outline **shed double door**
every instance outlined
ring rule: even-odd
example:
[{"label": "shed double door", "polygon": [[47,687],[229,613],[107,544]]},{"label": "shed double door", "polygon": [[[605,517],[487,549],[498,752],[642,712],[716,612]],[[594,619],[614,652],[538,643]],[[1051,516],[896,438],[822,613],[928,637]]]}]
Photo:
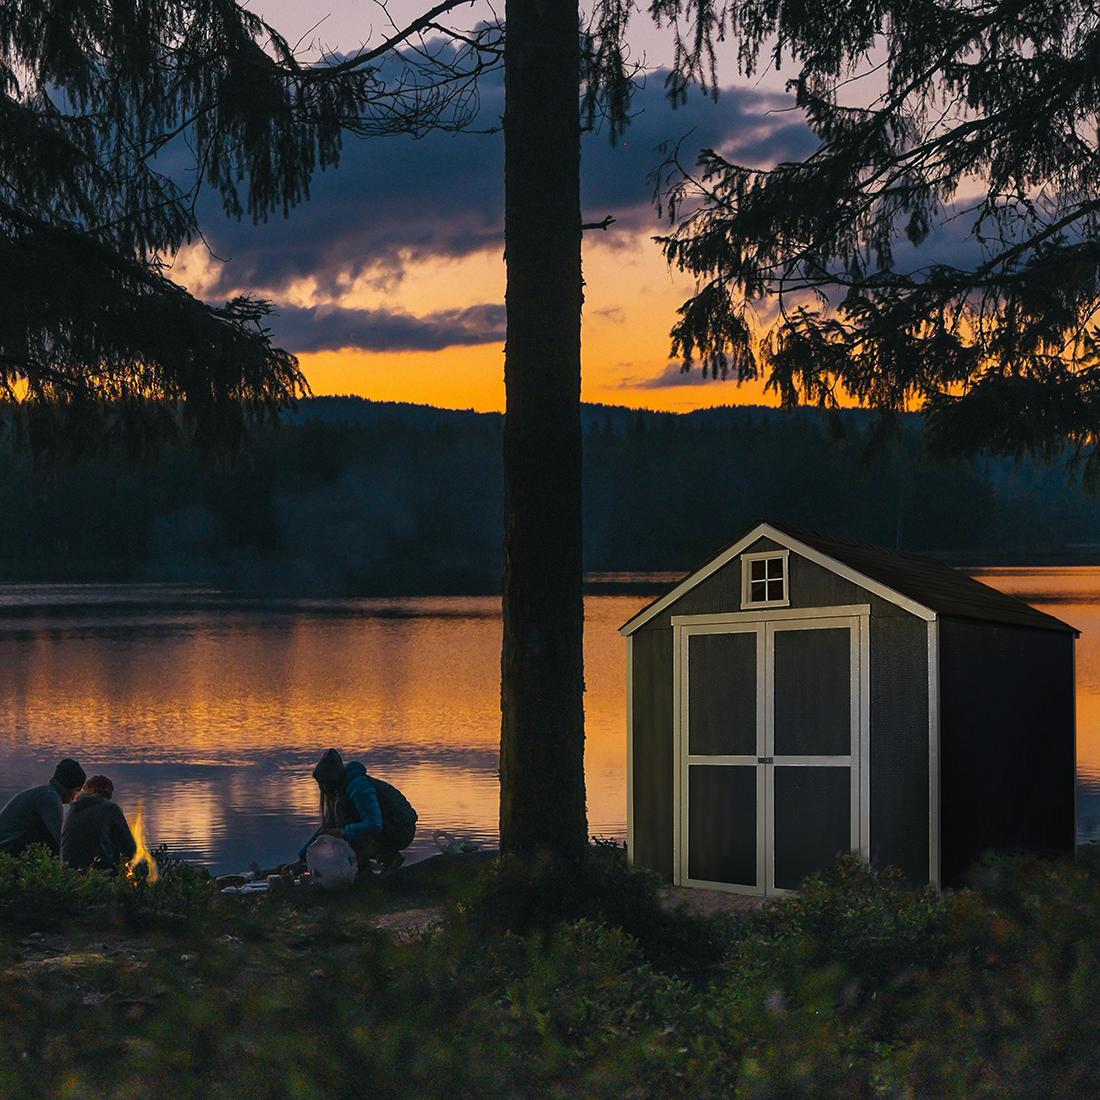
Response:
[{"label": "shed double door", "polygon": [[832,617],[684,627],[681,639],[681,791],[680,882],[767,896],[795,889],[808,874],[829,867],[839,852],[860,849],[860,619]]}]

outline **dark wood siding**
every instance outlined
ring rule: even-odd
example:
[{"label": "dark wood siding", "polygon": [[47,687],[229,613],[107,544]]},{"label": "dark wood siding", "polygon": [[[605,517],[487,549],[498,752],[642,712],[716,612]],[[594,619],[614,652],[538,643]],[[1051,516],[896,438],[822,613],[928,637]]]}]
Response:
[{"label": "dark wood siding", "polygon": [[945,618],[940,623],[942,877],[945,885],[957,884],[985,851],[1023,849],[1053,854],[1072,851],[1075,837],[1074,802],[1075,779],[1073,640],[1072,634]]},{"label": "dark wood siding", "polygon": [[897,867],[915,884],[927,883],[929,875],[929,759],[928,672],[927,667],[928,623],[911,615],[889,616],[872,614],[870,622],[870,855],[874,867]]},{"label": "dark wood siding", "polygon": [[632,686],[633,738],[633,823],[634,851],[629,854],[634,861],[671,878],[673,873],[673,787],[675,772],[673,756],[673,675],[672,632],[671,628],[660,631],[639,631],[633,637],[633,682]]}]

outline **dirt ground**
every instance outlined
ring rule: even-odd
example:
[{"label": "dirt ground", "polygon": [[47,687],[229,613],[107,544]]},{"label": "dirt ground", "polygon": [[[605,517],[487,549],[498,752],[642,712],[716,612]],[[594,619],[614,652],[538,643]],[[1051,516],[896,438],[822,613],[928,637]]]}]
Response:
[{"label": "dirt ground", "polygon": [[399,940],[406,941],[414,939],[440,924],[443,918],[443,908],[430,906],[412,908],[379,914],[373,920],[373,926],[393,934]]},{"label": "dirt ground", "polygon": [[671,909],[683,906],[691,912],[701,916],[711,916],[719,913],[760,908],[766,901],[760,897],[710,890],[668,886],[661,890],[662,904]]}]

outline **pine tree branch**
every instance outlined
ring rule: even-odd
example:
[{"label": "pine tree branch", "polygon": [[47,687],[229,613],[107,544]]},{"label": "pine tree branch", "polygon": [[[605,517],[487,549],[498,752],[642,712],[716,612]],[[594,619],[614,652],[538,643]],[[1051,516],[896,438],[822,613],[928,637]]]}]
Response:
[{"label": "pine tree branch", "polygon": [[415,36],[435,27],[439,17],[460,7],[470,5],[471,0],[440,0],[442,1],[372,48],[360,51],[353,56],[338,62],[302,67],[301,72],[308,81],[330,81],[360,70],[377,60],[392,53]]}]

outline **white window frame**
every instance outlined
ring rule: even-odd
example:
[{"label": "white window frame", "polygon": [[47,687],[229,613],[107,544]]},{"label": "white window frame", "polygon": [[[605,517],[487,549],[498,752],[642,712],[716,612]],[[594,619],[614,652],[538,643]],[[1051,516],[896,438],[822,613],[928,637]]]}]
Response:
[{"label": "white window frame", "polygon": [[[777,549],[741,555],[741,607],[747,609],[788,607],[790,603],[789,568],[789,549]],[[751,563],[760,560],[773,560],[779,558],[782,562],[782,579],[784,599],[778,600],[753,601],[751,597]]]}]

